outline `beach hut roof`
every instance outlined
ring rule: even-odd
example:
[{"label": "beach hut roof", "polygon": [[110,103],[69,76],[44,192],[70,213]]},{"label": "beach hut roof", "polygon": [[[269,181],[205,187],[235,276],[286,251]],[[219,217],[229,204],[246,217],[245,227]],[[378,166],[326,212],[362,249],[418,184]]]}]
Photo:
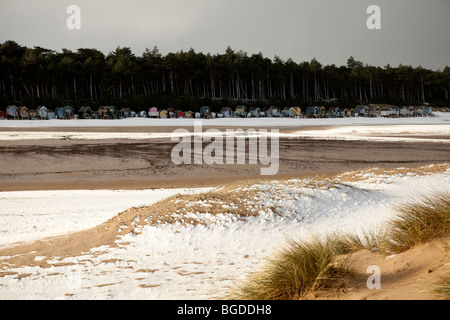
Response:
[{"label": "beach hut roof", "polygon": [[6,108],[6,113],[11,116],[16,116],[18,111],[18,107],[14,105],[11,105]]}]

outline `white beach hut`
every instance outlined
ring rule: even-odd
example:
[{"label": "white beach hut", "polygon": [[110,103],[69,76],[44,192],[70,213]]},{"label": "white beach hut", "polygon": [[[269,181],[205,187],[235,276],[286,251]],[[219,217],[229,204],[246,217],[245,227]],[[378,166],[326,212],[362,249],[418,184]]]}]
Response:
[{"label": "white beach hut", "polygon": [[40,120],[46,120],[48,115],[48,109],[44,106],[39,106],[37,109],[37,113]]}]

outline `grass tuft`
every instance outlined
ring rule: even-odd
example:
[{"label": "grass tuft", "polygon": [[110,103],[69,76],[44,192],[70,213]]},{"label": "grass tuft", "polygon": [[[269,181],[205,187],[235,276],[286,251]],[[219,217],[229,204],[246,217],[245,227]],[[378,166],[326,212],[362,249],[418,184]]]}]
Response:
[{"label": "grass tuft", "polygon": [[380,240],[380,248],[382,252],[389,253],[399,253],[410,249],[413,247],[450,234],[450,193],[440,193],[433,196],[412,201],[397,208],[398,215],[394,218],[387,222],[385,230]]},{"label": "grass tuft", "polygon": [[234,290],[231,294],[231,299],[254,300],[290,300],[301,299],[310,293],[315,294],[318,290],[326,288],[332,288],[341,289],[345,287],[346,279],[350,273],[345,264],[345,261],[338,261],[335,246],[330,238],[323,240],[316,238],[309,242],[289,240],[286,247],[277,253],[273,258],[269,259],[262,271],[253,275],[241,286]]},{"label": "grass tuft", "polygon": [[444,300],[450,300],[450,277],[441,277],[438,285],[434,290],[434,291],[442,296]]}]

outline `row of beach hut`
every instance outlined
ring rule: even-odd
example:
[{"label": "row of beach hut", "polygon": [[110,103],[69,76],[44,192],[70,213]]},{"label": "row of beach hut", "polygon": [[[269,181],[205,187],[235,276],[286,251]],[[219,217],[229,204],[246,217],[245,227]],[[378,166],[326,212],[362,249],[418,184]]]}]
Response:
[{"label": "row of beach hut", "polygon": [[222,108],[218,113],[212,111],[210,107],[206,106],[201,107],[199,112],[185,111],[179,110],[172,108],[160,110],[154,107],[146,111],[141,111],[137,113],[129,108],[123,108],[119,110],[113,106],[107,106],[101,107],[95,110],[88,106],[81,107],[76,110],[71,106],[62,107],[51,110],[43,106],[33,109],[11,105],[6,108],[6,111],[0,111],[0,119],[36,120],[55,119],[121,119],[133,117],[154,118],[166,119],[171,118],[195,118],[199,119],[230,118],[280,117],[281,118],[333,118],[356,117],[405,117],[428,116],[433,115],[432,108],[423,106],[417,107],[412,106],[408,107],[368,105],[370,106],[359,105],[354,108],[342,108],[334,107],[326,108],[322,106],[307,107],[303,112],[301,107],[292,107],[283,109],[273,106],[262,110],[257,107],[248,108],[242,105],[238,106],[234,109],[227,107]]},{"label": "row of beach hut", "polygon": [[28,109],[26,106],[18,107],[14,105],[11,105],[6,108],[6,112],[0,114],[0,118],[12,119],[27,120],[34,120],[41,119],[39,120],[52,119],[74,119],[74,108],[69,106],[63,107],[58,108],[54,110],[48,110],[45,106],[41,106],[36,109]]},{"label": "row of beach hut", "polygon": [[71,106],[60,107],[53,110],[43,106],[41,106],[35,109],[29,109],[25,106],[19,107],[11,105],[6,108],[6,111],[0,111],[0,119],[25,120],[36,120],[59,119],[110,119],[117,118],[117,115],[129,115],[132,110],[122,110],[118,113],[116,112],[115,107],[102,107],[94,112],[90,107],[82,107],[77,110]]}]

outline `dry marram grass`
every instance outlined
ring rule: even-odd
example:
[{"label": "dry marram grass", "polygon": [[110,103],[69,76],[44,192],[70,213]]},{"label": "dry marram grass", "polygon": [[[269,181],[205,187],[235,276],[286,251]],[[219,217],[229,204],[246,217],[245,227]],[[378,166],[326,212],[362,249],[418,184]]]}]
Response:
[{"label": "dry marram grass", "polygon": [[[438,239],[447,239],[450,234],[450,195],[446,193],[436,193],[435,195],[411,202],[398,207],[398,216],[387,222],[383,230],[372,232],[366,232],[362,235],[335,233],[323,239],[316,238],[311,241],[295,241],[289,240],[287,246],[272,258],[268,259],[265,266],[231,291],[229,298],[234,299],[257,300],[280,300],[303,299],[310,294],[315,295],[318,290],[334,288],[340,290],[344,290],[347,284],[347,280],[351,275],[351,268],[350,264],[351,254],[359,250],[371,250],[386,254],[403,252],[419,244],[423,244]],[[443,277],[434,290],[449,298],[450,288],[449,277]],[[448,252],[449,242],[443,241],[443,245]]]}]

